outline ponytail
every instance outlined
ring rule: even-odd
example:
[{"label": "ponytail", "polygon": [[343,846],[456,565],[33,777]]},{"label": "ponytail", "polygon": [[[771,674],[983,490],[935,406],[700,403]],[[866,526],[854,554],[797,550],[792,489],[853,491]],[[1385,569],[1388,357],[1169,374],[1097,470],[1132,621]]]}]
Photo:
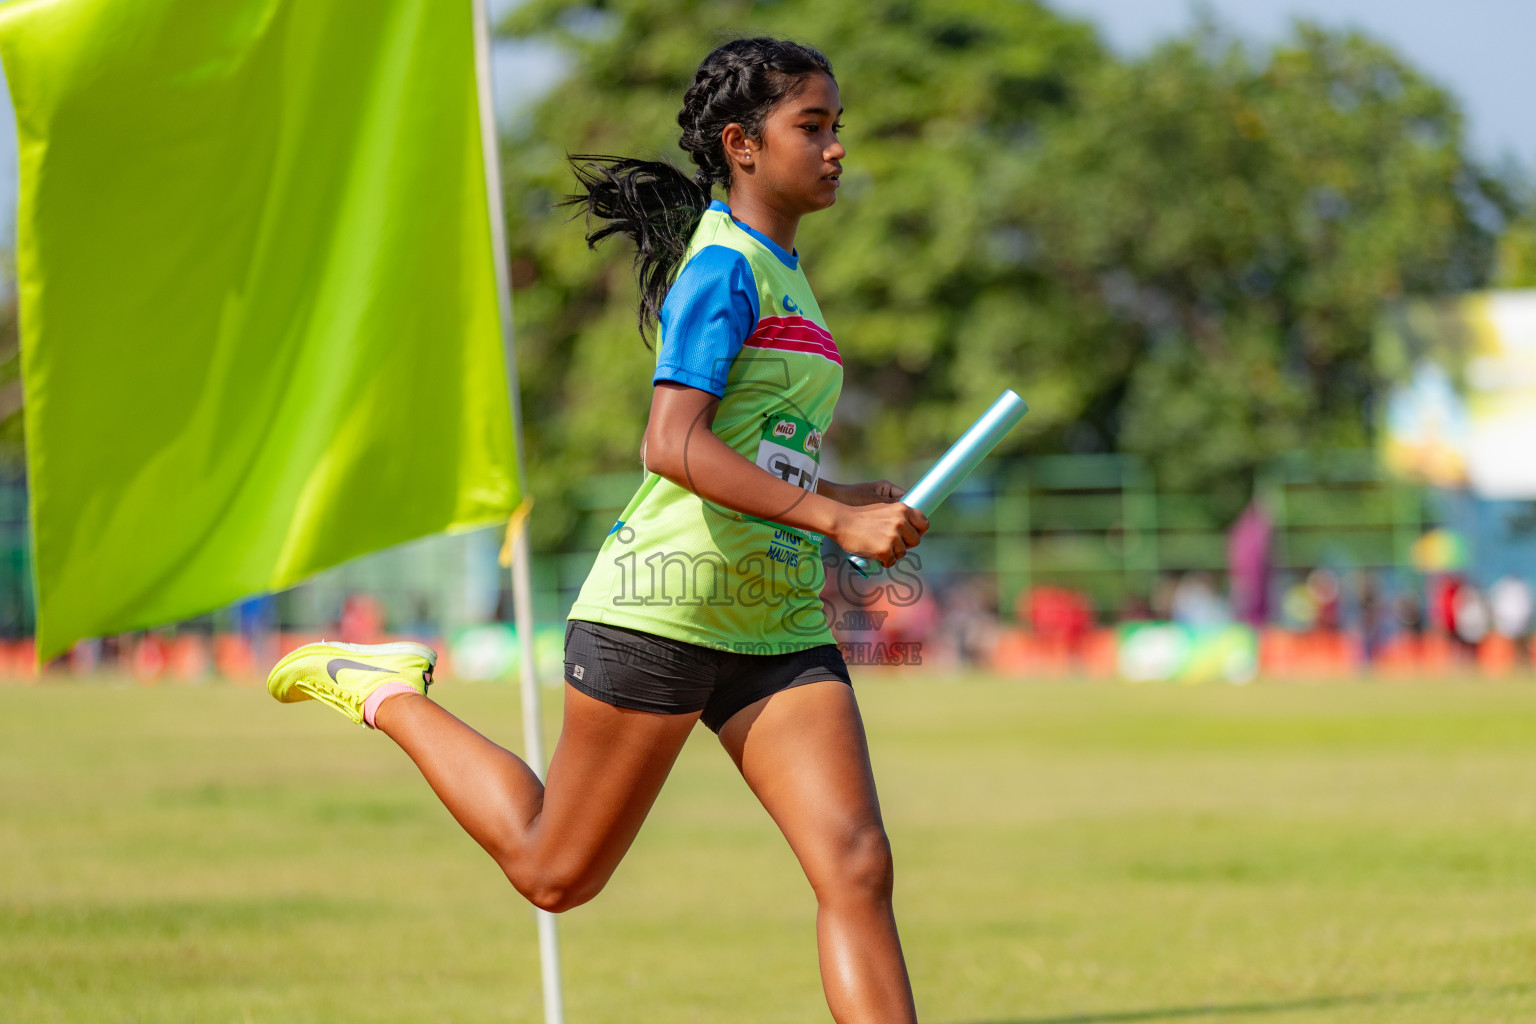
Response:
[{"label": "ponytail", "polygon": [[634,269],[640,290],[638,317],[641,335],[648,348],[667,293],[687,253],[692,236],[709,205],[714,183],[730,188],[731,168],[720,137],[727,124],[739,124],[748,138],[759,139],[769,112],[814,74],[833,75],[828,59],[812,47],[766,37],[733,40],[716,48],[699,65],[676,120],[683,132],[679,144],[699,169],[692,179],[667,162],[596,155],[571,156],[570,160],[582,191],[564,198],[560,205],[575,207],[586,213],[589,229],[593,218],[608,222],[585,235],[589,248],[615,233],[628,236],[636,246]]},{"label": "ponytail", "polygon": [[711,200],[710,186],[690,178],[669,163],[598,155],[570,156],[574,172],[585,192],[566,197],[559,205],[577,207],[585,213],[590,227],[593,218],[608,222],[585,235],[590,249],[614,234],[627,235],[635,246],[634,268],[640,292],[638,317],[641,336],[649,348],[649,337],[659,320],[662,303],[686,254],[692,236]]}]

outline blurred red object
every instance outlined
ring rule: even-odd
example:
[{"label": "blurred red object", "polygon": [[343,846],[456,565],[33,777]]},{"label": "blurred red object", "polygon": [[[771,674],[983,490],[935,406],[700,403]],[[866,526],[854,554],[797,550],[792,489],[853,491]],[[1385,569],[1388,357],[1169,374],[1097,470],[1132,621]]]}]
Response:
[{"label": "blurred red object", "polygon": [[1118,649],[1118,640],[1114,629],[1091,630],[1081,637],[1078,651],[1072,651],[1063,637],[1043,637],[1023,629],[1007,629],[999,632],[991,654],[990,666],[993,670],[1006,675],[1023,677],[1112,679],[1116,674]]},{"label": "blurred red object", "polygon": [[350,643],[369,644],[378,643],[384,628],[385,614],[382,605],[369,595],[354,594],[347,597],[344,603],[338,627],[340,641]]},{"label": "blurred red object", "polygon": [[30,639],[0,643],[0,676],[13,679],[35,680],[38,674],[34,642]]},{"label": "blurred red object", "polygon": [[1357,663],[1356,655],[1349,637],[1342,633],[1317,630],[1300,633],[1271,628],[1263,631],[1260,637],[1260,669],[1266,675],[1301,681],[1320,681],[1345,677],[1353,674]]},{"label": "blurred red object", "polygon": [[258,675],[257,659],[251,644],[239,634],[220,634],[214,640],[214,664],[216,672],[224,678],[235,680],[246,680]]},{"label": "blurred red object", "polygon": [[1518,647],[1515,641],[1497,634],[1491,634],[1477,648],[1477,666],[1484,675],[1497,678],[1510,675],[1516,668],[1519,655]]},{"label": "blurred red object", "polygon": [[1457,597],[1462,585],[1460,580],[1454,576],[1439,576],[1432,579],[1429,585],[1429,621],[1434,630],[1448,636],[1454,636],[1456,620],[1455,609]]},{"label": "blurred red object", "polygon": [[1093,611],[1087,597],[1079,592],[1063,588],[1042,586],[1033,588],[1021,596],[1017,610],[1019,621],[1028,622],[1033,632],[1042,639],[1064,641],[1070,652],[1080,651],[1083,640],[1094,625]]},{"label": "blurred red object", "polygon": [[177,679],[184,681],[196,681],[207,675],[210,665],[210,658],[207,644],[201,636],[193,635],[186,635],[175,638],[169,645],[166,656],[169,669]]},{"label": "blurred red object", "polygon": [[167,646],[160,637],[152,633],[148,633],[139,638],[133,649],[130,662],[133,674],[140,682],[152,682],[158,680],[167,668]]}]

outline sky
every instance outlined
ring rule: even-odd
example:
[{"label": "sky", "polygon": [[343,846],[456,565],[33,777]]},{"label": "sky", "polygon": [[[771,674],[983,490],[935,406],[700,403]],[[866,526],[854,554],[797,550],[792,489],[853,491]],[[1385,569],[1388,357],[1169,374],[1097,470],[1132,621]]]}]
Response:
[{"label": "sky", "polygon": [[[1357,27],[1388,43],[1461,98],[1475,155],[1493,164],[1512,158],[1536,170],[1536,113],[1530,108],[1536,95],[1536,61],[1530,54],[1536,35],[1536,0],[1316,0],[1206,0],[1203,7],[1240,37],[1261,44],[1283,38],[1294,18],[1309,18],[1330,27]],[[1058,11],[1094,22],[1110,45],[1126,55],[1138,54],[1193,24],[1197,7],[1191,0],[1048,0]],[[559,80],[569,63],[562,55],[538,44],[497,43],[493,73],[499,118],[505,123]],[[7,96],[0,106],[0,238],[9,239],[14,228],[16,153],[14,116]],[[491,0],[493,15],[508,10],[520,0]]]}]

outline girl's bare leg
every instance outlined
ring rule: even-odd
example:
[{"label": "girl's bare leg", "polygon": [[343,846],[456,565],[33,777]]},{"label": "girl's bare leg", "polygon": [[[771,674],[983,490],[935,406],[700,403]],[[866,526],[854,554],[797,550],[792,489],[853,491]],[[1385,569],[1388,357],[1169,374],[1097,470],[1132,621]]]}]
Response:
[{"label": "girl's bare leg", "polygon": [[496,861],[516,889],[537,906],[557,913],[588,901],[601,890],[632,843],[699,714],[665,715],[615,708],[566,685],[563,726],[544,786],[527,764],[422,695],[405,694],[384,700],[375,715],[375,725],[404,749],[453,816]]},{"label": "girl's bare leg", "polygon": [[811,883],[818,902],[817,928],[821,975],[829,1007],[837,1024],[915,1024],[916,1012],[892,909],[893,871],[890,848],[881,819],[865,735],[852,688],[841,682],[820,682],[787,689],[750,706],[728,720],[719,737],[749,785],[785,835]]}]

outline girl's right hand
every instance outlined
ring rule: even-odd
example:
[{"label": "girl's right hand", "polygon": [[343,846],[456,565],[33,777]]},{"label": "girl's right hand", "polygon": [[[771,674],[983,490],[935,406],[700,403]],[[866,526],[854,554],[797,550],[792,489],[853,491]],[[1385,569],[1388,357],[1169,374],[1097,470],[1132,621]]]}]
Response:
[{"label": "girl's right hand", "polygon": [[833,534],[833,540],[848,553],[876,560],[884,567],[888,568],[903,557],[909,549],[916,547],[929,526],[929,520],[922,512],[899,502],[846,507]]}]

